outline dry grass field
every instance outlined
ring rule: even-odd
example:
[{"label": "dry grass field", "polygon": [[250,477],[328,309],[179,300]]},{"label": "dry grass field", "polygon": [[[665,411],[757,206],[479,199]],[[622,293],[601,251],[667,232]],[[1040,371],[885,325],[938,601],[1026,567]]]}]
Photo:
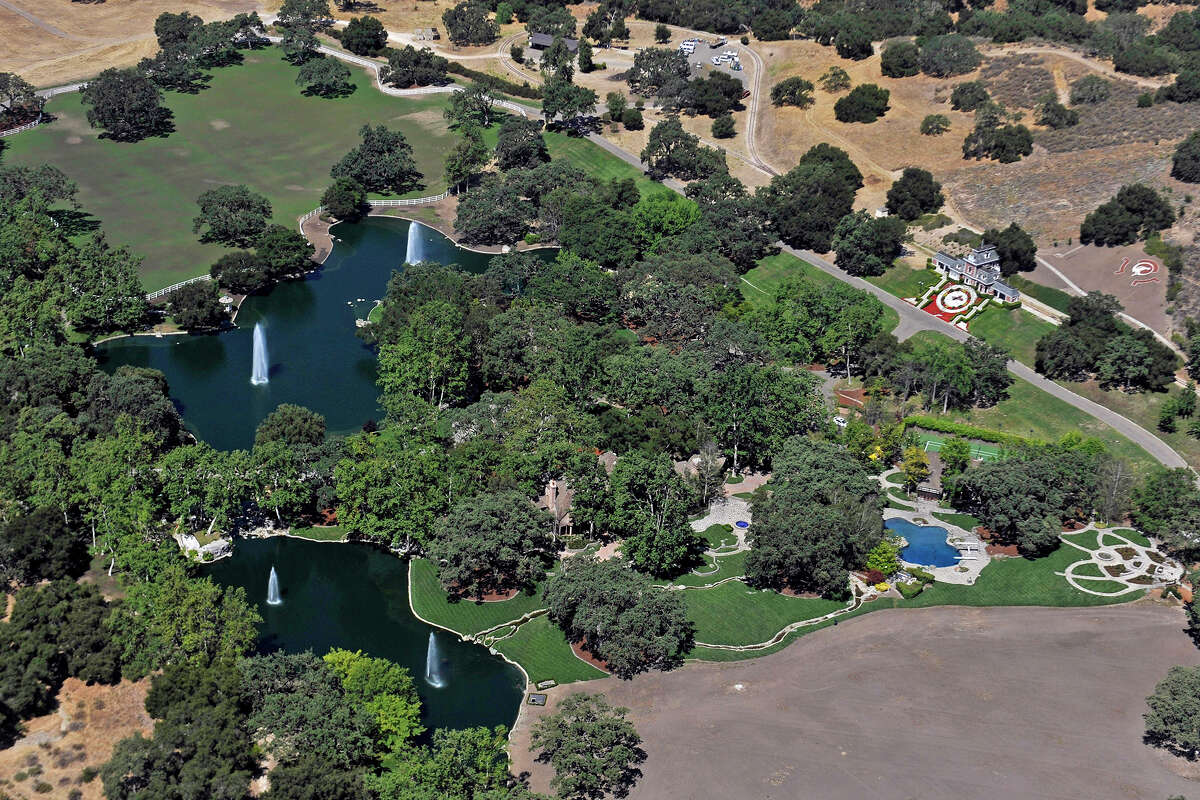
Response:
[{"label": "dry grass field", "polygon": [[80,800],[101,800],[104,791],[98,776],[86,781],[85,768],[97,769],[109,759],[116,741],[140,731],[147,736],[153,731],[153,724],[143,707],[150,680],[135,682],[124,681],[115,686],[87,685],[73,678],[66,680],[58,695],[59,710],[26,722],[26,738],[13,747],[0,751],[0,795],[15,800],[30,800],[43,797],[66,798],[73,789],[81,792]]},{"label": "dry grass field", "polygon": [[88,78],[108,66],[129,66],[157,51],[153,30],[154,19],[161,13],[188,11],[209,21],[230,17],[238,13],[261,10],[256,0],[109,0],[99,3],[85,3],[66,0],[4,0],[0,5],[0,71],[17,72],[37,86],[52,86]]}]

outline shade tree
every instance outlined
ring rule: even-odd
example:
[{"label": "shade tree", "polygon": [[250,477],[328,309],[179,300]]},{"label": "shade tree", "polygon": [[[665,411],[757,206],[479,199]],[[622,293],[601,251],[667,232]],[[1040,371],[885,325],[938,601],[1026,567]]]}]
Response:
[{"label": "shade tree", "polygon": [[834,106],[835,117],[838,121],[848,123],[854,122],[871,123],[884,115],[888,108],[890,91],[873,84],[860,84],[852,89],[849,94],[837,100]]},{"label": "shade tree", "polygon": [[102,137],[124,142],[133,142],[153,136],[165,135],[173,129],[171,122],[172,112],[162,104],[161,91],[151,80],[136,69],[107,68],[87,83],[81,91],[81,102],[88,107],[86,114],[90,127],[103,129]]},{"label": "shade tree", "polygon": [[356,87],[351,80],[350,68],[337,59],[330,57],[320,57],[306,60],[297,73],[296,84],[303,87],[302,93],[309,96],[313,95],[328,98],[344,97],[354,92]]},{"label": "shade tree", "polygon": [[502,491],[465,498],[453,504],[428,549],[428,554],[437,566],[440,583],[453,595],[481,599],[490,594],[517,590],[532,591],[535,584],[543,578],[554,557],[550,515],[540,509],[518,492]]},{"label": "shade tree", "polygon": [[887,193],[887,207],[890,213],[894,214],[907,221],[915,220],[923,214],[936,212],[944,205],[945,198],[941,190],[941,184],[934,180],[932,174],[926,170],[914,167],[906,167],[899,178],[892,184]]},{"label": "shade tree", "polygon": [[1012,275],[1020,271],[1033,271],[1036,267],[1036,259],[1037,247],[1031,236],[1013,221],[1008,227],[1003,229],[991,228],[983,232],[983,241],[996,246],[1000,262],[1001,273],[1006,276]]},{"label": "shade tree", "polygon": [[352,17],[347,23],[346,27],[342,30],[340,40],[343,46],[352,53],[363,56],[376,56],[381,54],[386,46],[388,39],[387,32],[382,23],[378,18],[365,15],[361,17]]},{"label": "shade tree", "polygon": [[380,68],[380,80],[387,85],[402,89],[417,86],[444,85],[447,81],[448,60],[427,48],[418,49],[410,45],[392,49],[388,53],[386,66]]},{"label": "shade tree", "polygon": [[489,18],[486,6],[471,0],[464,0],[443,12],[442,20],[452,43],[459,46],[491,44],[498,36],[499,28],[495,21]]},{"label": "shade tree", "polygon": [[690,485],[675,471],[672,459],[664,454],[650,456],[640,452],[626,453],[618,460],[611,477],[612,510],[608,520],[608,532],[625,540],[621,551],[638,570],[660,577],[674,577],[693,567],[705,546],[704,541],[689,525],[689,512],[697,503]]},{"label": "shade tree", "polygon": [[401,132],[390,130],[382,125],[373,126],[365,125],[358,131],[362,142],[346,154],[329,172],[333,178],[351,178],[366,191],[390,194],[401,194],[422,187],[422,175],[417,169],[413,158],[411,146]]},{"label": "shade tree", "polygon": [[851,275],[860,276],[881,276],[901,254],[903,238],[906,230],[903,220],[898,217],[875,217],[861,210],[847,215],[840,220],[831,239],[831,246],[836,255],[836,265]]},{"label": "shade tree", "polygon": [[265,229],[272,213],[271,203],[265,197],[252,191],[246,185],[224,185],[203,192],[196,200],[201,213],[193,219],[193,232],[204,230],[200,241],[211,241],[233,246],[248,247]]},{"label": "shade tree", "polygon": [[619,560],[598,561],[589,555],[579,555],[563,560],[561,569],[547,583],[544,593],[551,621],[561,628],[570,642],[579,642],[595,657],[604,661],[609,670],[623,679],[651,669],[667,670],[679,666],[692,645],[694,630],[680,595],[655,587],[650,578],[632,570]]},{"label": "shade tree", "polygon": [[558,797],[576,800],[589,800],[610,795],[625,796],[641,775],[639,766],[647,757],[641,746],[641,739],[633,725],[626,718],[628,709],[610,706],[603,695],[573,693],[562,700],[553,714],[544,717],[535,724],[531,733],[531,745],[539,761],[550,764],[555,772],[551,785]]},{"label": "shade tree", "polygon": [[773,177],[769,185],[758,190],[756,196],[783,241],[792,246],[826,252],[830,249],[832,236],[838,221],[851,211],[855,193],[862,184],[862,177],[843,150],[825,145],[818,145],[807,152],[798,165],[783,175]]}]

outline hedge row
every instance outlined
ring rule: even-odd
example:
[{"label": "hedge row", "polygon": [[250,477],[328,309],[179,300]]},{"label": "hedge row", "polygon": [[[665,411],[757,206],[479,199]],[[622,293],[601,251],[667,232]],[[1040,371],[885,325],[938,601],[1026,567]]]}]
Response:
[{"label": "hedge row", "polygon": [[902,420],[905,427],[913,426],[933,431],[946,433],[970,439],[976,439],[1003,445],[1009,445],[1014,446],[1045,443],[1015,435],[978,427],[937,417],[918,415],[911,415]]},{"label": "hedge row", "polygon": [[448,72],[461,75],[475,81],[487,82],[500,91],[513,96],[540,100],[543,96],[540,88],[531,86],[527,81],[522,84],[518,84],[485,72],[471,69],[458,62],[450,61],[447,68]]}]

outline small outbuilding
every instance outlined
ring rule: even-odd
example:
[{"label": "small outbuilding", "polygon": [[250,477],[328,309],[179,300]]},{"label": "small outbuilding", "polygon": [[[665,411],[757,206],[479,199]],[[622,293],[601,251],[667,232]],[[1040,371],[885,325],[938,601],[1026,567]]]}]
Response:
[{"label": "small outbuilding", "polygon": [[[544,51],[550,47],[556,37],[543,33],[532,33],[529,37],[528,46],[533,50]],[[578,48],[579,43],[579,39],[563,38],[563,41],[570,53],[576,53]]]}]

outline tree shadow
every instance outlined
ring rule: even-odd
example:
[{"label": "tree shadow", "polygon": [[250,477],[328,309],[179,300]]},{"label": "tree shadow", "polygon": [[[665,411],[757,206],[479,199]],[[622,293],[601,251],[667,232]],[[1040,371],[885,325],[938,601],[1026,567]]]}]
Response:
[{"label": "tree shadow", "polygon": [[329,89],[321,90],[311,87],[306,88],[300,93],[307,97],[318,97],[326,99],[338,99],[350,96],[357,91],[357,86],[353,84],[344,84],[338,87]]},{"label": "tree shadow", "polygon": [[149,138],[165,138],[175,131],[174,118],[173,112],[168,108],[160,108],[156,119],[148,123],[143,127],[116,135],[107,130],[101,133],[98,138],[125,143],[134,143]]},{"label": "tree shadow", "polygon": [[88,212],[75,209],[58,209],[47,212],[58,224],[59,228],[66,236],[71,237],[99,230],[101,226],[101,221]]}]

